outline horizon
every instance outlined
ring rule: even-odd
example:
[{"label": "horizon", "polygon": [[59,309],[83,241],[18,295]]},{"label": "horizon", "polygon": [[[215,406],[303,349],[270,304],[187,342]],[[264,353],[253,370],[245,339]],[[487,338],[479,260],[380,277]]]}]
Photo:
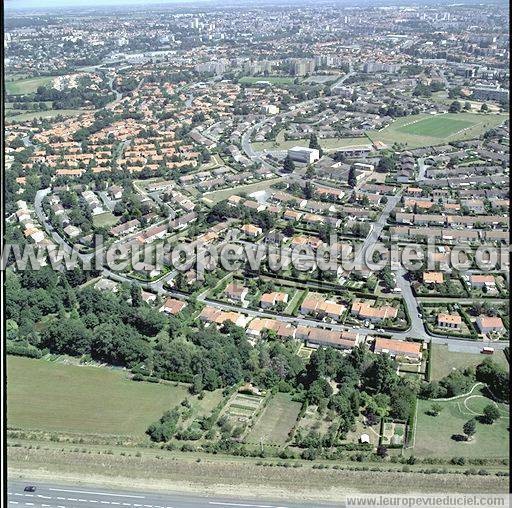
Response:
[{"label": "horizon", "polygon": [[[219,0],[47,0],[42,6],[39,0],[5,0],[4,5],[5,12],[12,12],[28,10],[44,11],[46,10],[82,8],[87,7],[93,8],[98,7],[134,7],[159,6],[192,7],[196,5],[203,5],[207,4],[214,5],[220,4]],[[361,1],[353,0],[322,0],[313,2],[309,0],[244,0],[239,2],[235,0],[221,2],[223,6],[234,6],[243,7],[252,5],[273,5],[277,6],[288,5],[300,5],[309,4],[316,7],[320,3],[333,5],[344,4],[348,6],[378,6],[382,5],[398,7],[408,5],[442,5],[448,6],[480,4],[499,5],[509,3],[502,0],[491,0],[476,2],[472,0],[464,0],[456,2],[450,1],[426,0],[422,2],[415,0],[366,0]]]}]

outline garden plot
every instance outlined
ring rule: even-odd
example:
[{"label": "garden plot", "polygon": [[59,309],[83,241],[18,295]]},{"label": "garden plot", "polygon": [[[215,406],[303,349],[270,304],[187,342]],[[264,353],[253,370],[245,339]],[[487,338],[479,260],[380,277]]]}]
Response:
[{"label": "garden plot", "polygon": [[405,434],[406,426],[404,423],[389,421],[384,423],[383,424],[381,442],[384,445],[403,445]]}]

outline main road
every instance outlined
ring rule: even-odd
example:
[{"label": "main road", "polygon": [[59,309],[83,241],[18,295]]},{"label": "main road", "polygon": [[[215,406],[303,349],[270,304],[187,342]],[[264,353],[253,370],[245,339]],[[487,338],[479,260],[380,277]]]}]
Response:
[{"label": "main road", "polygon": [[[225,498],[215,495],[207,496],[185,493],[130,490],[92,486],[85,484],[76,485],[33,481],[29,479],[25,481],[9,479],[7,486],[7,502],[4,506],[11,508],[316,508],[341,508],[345,503],[328,504],[316,503],[309,501],[298,502],[276,501],[265,499]],[[24,488],[29,485],[36,486],[35,492],[25,492]]]}]

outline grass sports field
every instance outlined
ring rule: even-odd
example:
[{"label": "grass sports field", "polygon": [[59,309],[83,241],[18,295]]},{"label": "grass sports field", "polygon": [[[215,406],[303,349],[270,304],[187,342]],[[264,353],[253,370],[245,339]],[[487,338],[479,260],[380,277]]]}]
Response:
[{"label": "grass sports field", "polygon": [[[439,415],[435,417],[427,414],[434,401],[418,400],[418,408],[416,426],[415,444],[413,454],[417,456],[442,457],[470,457],[495,458],[508,457],[509,434],[508,429],[510,421],[508,415],[508,411],[504,405],[498,404],[502,417],[491,425],[485,424],[478,421],[478,417],[485,405],[493,402],[484,396],[479,389],[475,389],[472,395],[467,397],[463,396],[454,400],[439,402],[443,409]],[[477,417],[476,433],[471,441],[456,441],[451,436],[463,434],[463,424],[473,417]]]},{"label": "grass sports field", "polygon": [[257,443],[261,442],[268,443],[282,444],[286,442],[289,432],[296,422],[301,406],[300,402],[292,401],[290,395],[282,393],[277,393],[267,405],[253,428],[248,435],[247,441]]},{"label": "grass sports field", "polygon": [[422,119],[409,123],[397,128],[401,132],[409,134],[424,136],[429,136],[443,138],[449,136],[466,128],[472,125],[471,121],[460,120],[453,118],[445,118],[436,115]]},{"label": "grass sports field", "polygon": [[449,351],[448,346],[440,344],[432,344],[432,380],[439,380],[446,376],[456,368],[464,368],[468,366],[475,366],[481,363],[484,359],[489,358],[508,369],[508,363],[503,351],[497,351],[491,356],[486,356],[479,353],[470,353]]},{"label": "grass sports field", "polygon": [[8,426],[25,429],[85,433],[128,435],[143,435],[149,424],[161,417],[163,412],[173,407],[187,397],[188,393],[185,386],[166,385],[131,381],[127,379],[124,371],[95,367],[83,367],[18,357],[8,356],[7,361],[7,380]]},{"label": "grass sports field", "polygon": [[239,84],[254,84],[260,82],[267,82],[273,84],[280,84],[284,85],[293,84],[295,77],[289,76],[274,76],[258,77],[246,76],[239,79]]},{"label": "grass sports field", "polygon": [[369,137],[375,141],[381,141],[387,144],[404,143],[411,148],[430,145],[437,145],[447,142],[462,139],[467,139],[478,136],[487,130],[500,124],[506,119],[506,115],[466,113],[432,115],[424,114],[407,116],[398,119],[380,131],[369,132]]},{"label": "grass sports field", "polygon": [[5,82],[6,93],[10,95],[18,95],[31,94],[36,92],[39,86],[44,86],[50,83],[54,80],[55,76],[43,76],[41,77],[31,78]]}]

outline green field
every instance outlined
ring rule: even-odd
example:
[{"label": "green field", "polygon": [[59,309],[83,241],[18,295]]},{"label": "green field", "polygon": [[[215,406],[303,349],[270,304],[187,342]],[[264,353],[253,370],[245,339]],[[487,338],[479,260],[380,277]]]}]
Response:
[{"label": "green field", "polygon": [[71,110],[64,109],[60,110],[37,111],[29,112],[24,113],[14,116],[8,118],[6,123],[16,123],[34,119],[35,118],[52,118],[56,117],[60,115],[65,117],[70,116],[76,116],[86,112],[85,110]]},{"label": "green field", "polygon": [[497,351],[491,356],[486,356],[479,353],[471,353],[453,352],[449,351],[447,345],[436,344],[432,344],[432,380],[439,380],[446,376],[455,369],[463,369],[468,366],[475,366],[481,363],[485,358],[489,358],[508,369],[509,366],[503,351]]},{"label": "green field", "polygon": [[42,77],[31,78],[5,82],[6,93],[9,95],[18,95],[31,94],[36,92],[39,86],[44,86],[52,82],[55,78],[55,76],[40,76]]},{"label": "green field", "polygon": [[272,76],[260,77],[245,76],[239,79],[239,84],[254,84],[258,82],[268,82],[272,84],[280,84],[284,85],[293,84],[295,77],[289,76]]},{"label": "green field", "polygon": [[163,412],[173,407],[187,397],[188,392],[186,387],[132,381],[127,379],[125,371],[94,367],[73,366],[52,362],[9,356],[7,360],[7,415],[9,427],[37,430],[100,434],[133,435],[143,435],[149,424],[161,417]]},{"label": "green field", "polygon": [[93,223],[95,227],[110,227],[114,225],[120,220],[116,217],[110,212],[104,212],[93,217]]},{"label": "green field", "polygon": [[414,452],[414,456],[443,457],[471,457],[494,458],[508,457],[509,434],[508,429],[509,423],[508,412],[503,404],[499,406],[503,416],[492,425],[480,423],[477,417],[477,430],[471,441],[455,441],[451,436],[463,434],[462,428],[465,422],[480,413],[484,406],[493,402],[485,397],[476,389],[474,395],[449,401],[439,402],[443,409],[437,417],[426,415],[434,401],[418,400],[418,408]]},{"label": "green field", "polygon": [[205,199],[214,203],[227,199],[232,195],[236,194],[237,195],[244,193],[248,195],[255,192],[268,189],[272,185],[282,180],[282,178],[275,178],[273,179],[265,180],[246,185],[238,186],[234,189],[232,188],[224,189],[216,191],[204,193],[203,196]]},{"label": "green field", "polygon": [[391,146],[394,142],[406,144],[410,148],[433,145],[438,145],[452,141],[477,137],[487,130],[501,124],[508,117],[503,114],[489,114],[485,115],[473,113],[466,113],[452,114],[448,113],[433,116],[428,114],[412,115],[399,118],[382,130],[369,132],[368,136],[374,141],[380,141]]},{"label": "green field", "polygon": [[288,434],[296,422],[301,406],[300,402],[292,401],[289,394],[277,393],[268,404],[247,437],[248,442],[284,444],[288,438]]},{"label": "green field", "polygon": [[[285,131],[281,130],[277,135],[275,140],[252,143],[253,149],[257,151],[270,150],[268,151],[279,150],[286,150],[295,146],[309,146],[309,138],[294,140],[285,140]],[[327,151],[333,150],[341,148],[354,147],[369,145],[371,142],[367,137],[350,137],[348,138],[327,138],[319,139],[319,142],[322,148]]]},{"label": "green field", "polygon": [[470,121],[459,120],[454,118],[444,118],[445,115],[441,116],[437,115],[415,121],[397,128],[400,132],[421,136],[428,136],[440,138],[444,138],[473,125]]}]

